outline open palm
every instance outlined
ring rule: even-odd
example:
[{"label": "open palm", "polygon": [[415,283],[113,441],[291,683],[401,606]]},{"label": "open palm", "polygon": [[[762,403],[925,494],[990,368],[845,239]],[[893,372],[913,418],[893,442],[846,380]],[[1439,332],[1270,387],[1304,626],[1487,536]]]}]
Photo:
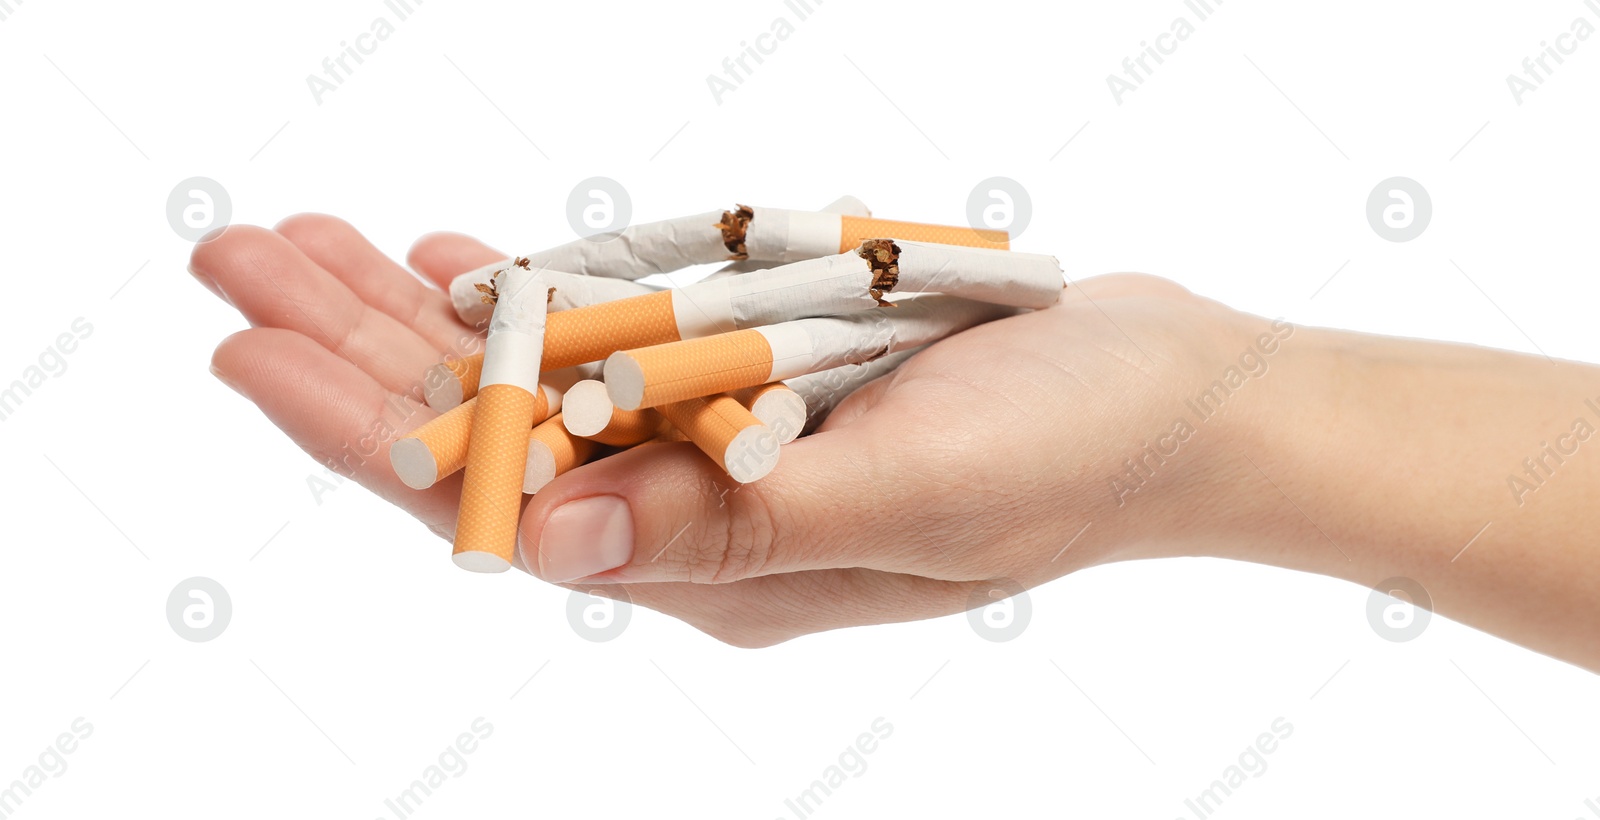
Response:
[{"label": "open palm", "polygon": [[[983,602],[989,590],[1027,587],[1121,554],[1155,528],[1150,516],[1113,516],[1128,500],[1107,489],[1132,441],[1168,432],[1179,398],[1180,377],[1225,361],[1230,328],[1245,340],[1258,328],[1239,326],[1240,315],[1162,280],[1121,274],[1080,282],[1057,307],[974,328],[928,349],[843,402],[819,432],[786,446],[778,470],[755,485],[737,486],[687,443],[638,447],[562,475],[529,501],[522,518],[523,569],[574,588],[625,589],[631,601],[677,616],[727,642],[755,646],[840,626],[910,620],[957,612]],[[190,268],[201,282],[240,311],[253,327],[223,340],[213,356],[213,373],[253,402],[304,450],[413,515],[444,539],[452,536],[460,488],[459,474],[421,492],[402,485],[389,466],[388,442],[437,415],[418,401],[425,369],[447,355],[472,349],[475,334],[458,320],[444,290],[454,275],[507,257],[471,238],[442,232],[417,241],[407,259],[422,280],[381,253],[349,224],[330,216],[299,215],[269,229],[238,225],[196,246]],[[631,547],[617,568],[582,578],[567,577],[562,557],[588,545],[540,543],[557,506],[598,496],[621,497],[631,515]],[[1062,549],[1095,515],[1114,522]],[[1182,485],[1179,465],[1151,480]],[[1190,449],[1220,447],[1216,434]]]}]

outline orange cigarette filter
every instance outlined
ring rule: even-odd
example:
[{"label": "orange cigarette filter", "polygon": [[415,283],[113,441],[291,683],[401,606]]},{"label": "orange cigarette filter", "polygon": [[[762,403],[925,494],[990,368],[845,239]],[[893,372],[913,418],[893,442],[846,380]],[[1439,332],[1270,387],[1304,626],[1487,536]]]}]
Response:
[{"label": "orange cigarette filter", "polygon": [[559,413],[533,428],[528,437],[528,455],[524,474],[523,493],[535,493],[558,476],[588,461],[599,446],[597,442],[571,434],[566,428]]},{"label": "orange cigarette filter", "polygon": [[479,391],[473,416],[453,555],[458,565],[477,571],[502,571],[510,566],[515,550],[530,429],[535,407],[534,394],[518,386],[506,384],[490,384]]},{"label": "orange cigarette filter", "polygon": [[865,240],[881,237],[892,237],[901,240],[1004,250],[1009,250],[1009,234],[1003,231],[898,221],[856,216],[845,215],[840,217],[839,253],[857,249]]},{"label": "orange cigarette filter", "polygon": [[[767,338],[759,329],[753,328],[679,343],[631,350],[613,355],[608,361],[606,373],[608,381],[614,381],[613,363],[623,364],[632,375],[625,380],[642,387],[638,407],[657,407],[670,403],[739,389],[766,382],[772,374],[773,352]],[[612,385],[613,400],[619,394],[616,385]]]},{"label": "orange cigarette filter", "polygon": [[750,483],[767,475],[777,465],[780,448],[776,435],[731,395],[717,395],[690,399],[660,406],[660,412],[678,430],[726,471],[730,477],[741,483]]},{"label": "orange cigarette filter", "polygon": [[644,442],[656,436],[663,428],[663,419],[659,413],[651,409],[643,409],[631,411],[613,408],[611,418],[600,431],[581,437],[598,443],[612,446],[625,447]]},{"label": "orange cigarette filter", "polygon": [[[419,490],[429,488],[446,477],[464,468],[467,462],[471,428],[476,405],[474,397],[431,420],[395,441],[390,448],[390,461],[397,475],[408,487]],[[535,423],[543,422],[549,415],[550,403],[547,390],[542,388],[534,396],[533,416]]]}]

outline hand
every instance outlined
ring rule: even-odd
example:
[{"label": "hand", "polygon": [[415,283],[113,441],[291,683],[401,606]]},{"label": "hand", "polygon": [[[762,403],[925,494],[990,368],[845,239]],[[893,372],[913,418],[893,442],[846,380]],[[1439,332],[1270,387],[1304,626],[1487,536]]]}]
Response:
[{"label": "hand", "polygon": [[[751,486],[734,484],[688,443],[645,445],[576,469],[531,498],[521,519],[521,568],[569,588],[624,587],[632,601],[671,614],[731,644],[758,647],[833,627],[928,618],[987,604],[992,590],[1015,591],[1103,561],[1172,555],[1213,555],[1271,563],[1371,584],[1401,574],[1423,583],[1440,613],[1599,670],[1600,634],[1588,627],[1600,552],[1593,549],[1600,459],[1575,454],[1600,422],[1600,369],[1475,348],[1294,327],[1243,314],[1151,276],[1111,275],[1073,283],[1060,306],[977,327],[937,344],[845,400],[817,433],[786,446],[777,471]],[[307,452],[411,513],[442,538],[451,538],[460,486],[458,475],[420,493],[400,484],[388,464],[387,443],[436,415],[418,402],[422,372],[447,354],[473,351],[479,338],[457,320],[442,289],[456,274],[506,257],[460,234],[432,234],[417,241],[408,258],[427,284],[385,257],[344,221],[302,214],[271,230],[237,226],[195,247],[193,273],[256,326],[222,341],[212,371],[260,408]],[[1526,455],[1560,471],[1522,479]],[[1547,438],[1565,455],[1560,462],[1540,449]]]},{"label": "hand", "polygon": [[[1135,494],[1183,482],[1201,460],[1177,464],[1119,498],[1107,479],[1122,473],[1129,435],[1170,428],[1173,378],[1229,355],[1268,323],[1238,314],[1159,279],[1112,275],[1071,287],[1062,306],[976,328],[919,353],[896,373],[862,388],[841,405],[818,433],[787,446],[777,472],[757,484],[737,486],[688,443],[639,447],[564,475],[531,500],[522,519],[522,549],[526,568],[552,582],[625,583],[632,601],[672,614],[732,644],[765,645],[809,632],[849,625],[918,619],[965,610],[998,579],[1029,587],[1088,564],[1136,553],[1177,522],[1177,514],[1105,516]],[[388,466],[387,443],[435,414],[416,402],[421,374],[447,353],[473,350],[477,336],[457,320],[442,289],[455,274],[506,257],[458,234],[433,234],[417,242],[408,261],[437,287],[430,287],[382,255],[350,226],[329,216],[304,215],[287,219],[273,231],[239,225],[196,247],[191,268],[204,284],[237,307],[255,327],[224,340],[212,360],[217,376],[255,403],[308,453],[411,513],[443,538],[451,537],[460,487],[457,476],[421,493],[401,485]],[[1222,435],[1184,447],[1213,449]]]},{"label": "hand", "polygon": [[[938,343],[847,398],[816,433],[785,446],[776,471],[752,485],[736,485],[689,445],[642,446],[575,470],[539,492],[524,510],[521,533],[524,562],[537,576],[586,588],[625,585],[630,600],[674,615],[729,643],[757,647],[828,628],[936,617],[989,603],[994,590],[1014,592],[1096,563],[1221,545],[1223,538],[1195,525],[1194,516],[1242,465],[1225,463],[1254,420],[1246,400],[1178,439],[1171,434],[1191,385],[1198,389],[1266,337],[1272,350],[1295,329],[1234,311],[1152,276],[1114,275],[1077,282],[1057,307],[980,326]],[[1139,459],[1147,441],[1167,448],[1167,458],[1146,477],[1128,471],[1124,460]]]}]

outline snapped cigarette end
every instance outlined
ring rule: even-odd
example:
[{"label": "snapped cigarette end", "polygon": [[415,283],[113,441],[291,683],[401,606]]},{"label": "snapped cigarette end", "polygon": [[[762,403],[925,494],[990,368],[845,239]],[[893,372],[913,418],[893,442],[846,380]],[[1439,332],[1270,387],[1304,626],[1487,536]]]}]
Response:
[{"label": "snapped cigarette end", "polygon": [[753,209],[744,205],[737,205],[735,210],[723,212],[722,220],[715,226],[721,231],[724,244],[730,254],[730,259],[738,261],[748,259],[746,237],[750,222],[754,215]]},{"label": "snapped cigarette end", "polygon": [[885,294],[893,290],[899,282],[898,258],[900,253],[899,247],[891,239],[870,239],[863,242],[858,250],[859,255],[866,259],[871,268],[873,277],[869,290],[870,295],[877,301],[879,306],[893,306],[883,298]]}]

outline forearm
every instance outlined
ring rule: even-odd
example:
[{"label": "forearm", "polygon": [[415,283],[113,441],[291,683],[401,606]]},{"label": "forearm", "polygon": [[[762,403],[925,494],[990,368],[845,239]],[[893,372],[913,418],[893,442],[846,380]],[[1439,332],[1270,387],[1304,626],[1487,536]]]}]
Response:
[{"label": "forearm", "polygon": [[1240,488],[1232,513],[1223,516],[1216,543],[1223,555],[1295,567],[1371,585],[1398,575],[1424,586],[1436,612],[1569,661],[1600,669],[1600,368],[1479,348],[1301,328],[1275,363],[1262,396],[1237,422],[1239,463],[1228,465]]}]

